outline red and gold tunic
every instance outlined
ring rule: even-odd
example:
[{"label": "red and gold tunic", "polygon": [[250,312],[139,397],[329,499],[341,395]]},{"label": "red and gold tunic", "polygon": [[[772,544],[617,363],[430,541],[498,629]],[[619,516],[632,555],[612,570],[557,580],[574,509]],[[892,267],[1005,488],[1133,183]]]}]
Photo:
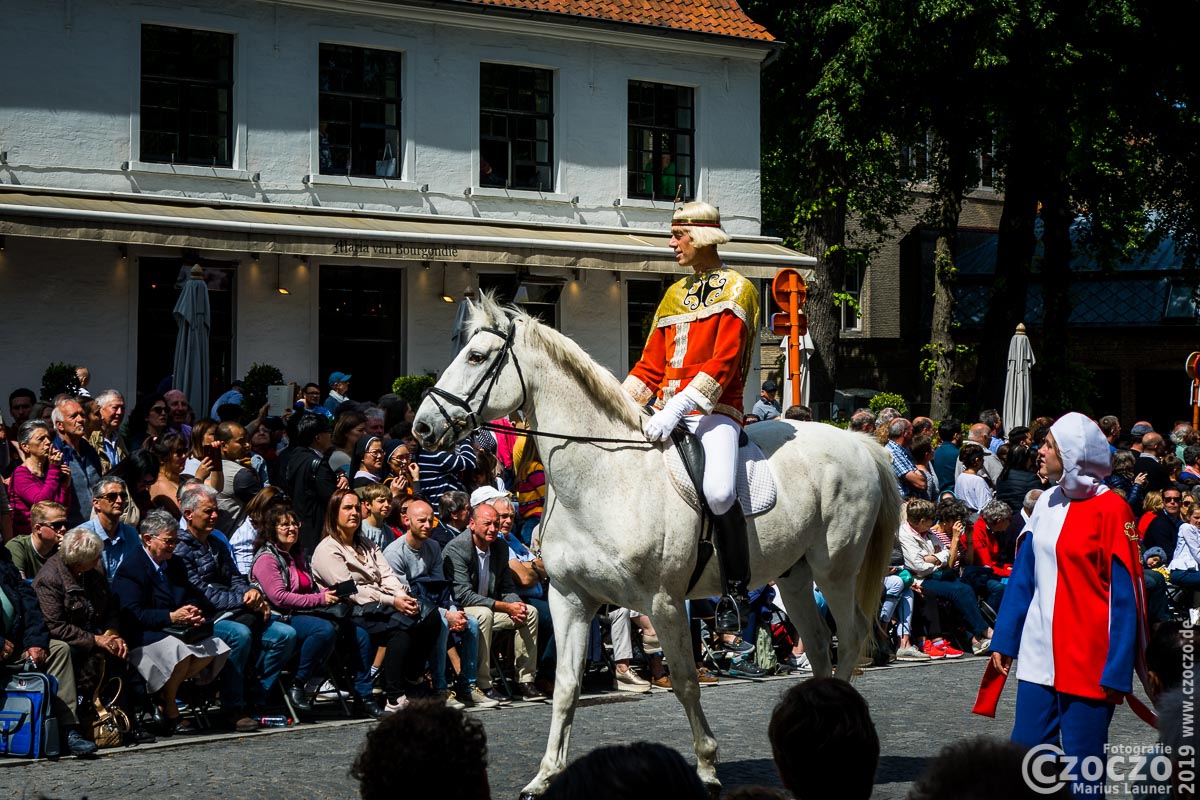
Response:
[{"label": "red and gold tunic", "polygon": [[684,277],[668,289],[656,312],[652,328],[641,357],[623,384],[627,392],[641,405],[655,398],[654,407],[659,408],[676,393],[682,393],[694,400],[700,413],[721,413],[741,423],[744,385],[750,364],[759,314],[759,296],[754,284],[736,271],[724,268]]}]

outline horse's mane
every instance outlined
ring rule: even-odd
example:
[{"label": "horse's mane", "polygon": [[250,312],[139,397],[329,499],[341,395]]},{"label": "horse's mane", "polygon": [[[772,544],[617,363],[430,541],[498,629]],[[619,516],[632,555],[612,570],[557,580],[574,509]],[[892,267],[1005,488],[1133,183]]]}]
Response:
[{"label": "horse's mane", "polygon": [[600,365],[572,339],[545,325],[515,305],[504,306],[497,302],[490,292],[484,292],[478,302],[471,304],[471,313],[468,328],[468,338],[473,337],[481,328],[490,327],[505,330],[511,325],[521,324],[528,339],[546,352],[549,358],[561,365],[579,380],[592,398],[613,417],[637,430],[641,430],[641,415],[639,409],[611,372]]}]

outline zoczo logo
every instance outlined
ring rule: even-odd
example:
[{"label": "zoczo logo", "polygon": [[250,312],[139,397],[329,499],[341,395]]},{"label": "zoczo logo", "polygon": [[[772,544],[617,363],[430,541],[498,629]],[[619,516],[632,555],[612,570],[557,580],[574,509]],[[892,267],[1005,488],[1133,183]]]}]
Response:
[{"label": "zoczo logo", "polygon": [[1062,772],[1064,752],[1057,746],[1052,744],[1040,744],[1029,750],[1024,757],[1022,763],[1022,775],[1028,787],[1037,794],[1049,795],[1059,790],[1066,781]]}]

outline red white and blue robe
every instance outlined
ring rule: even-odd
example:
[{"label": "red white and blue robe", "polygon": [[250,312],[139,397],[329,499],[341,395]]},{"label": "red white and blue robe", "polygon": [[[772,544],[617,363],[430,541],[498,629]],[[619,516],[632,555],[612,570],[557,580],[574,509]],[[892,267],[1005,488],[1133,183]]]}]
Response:
[{"label": "red white and blue robe", "polygon": [[1145,644],[1145,608],[1136,526],[1127,502],[1104,486],[1094,497],[1071,501],[1056,487],[1042,494],[1019,540],[1017,554],[991,641],[991,651],[1017,658],[1016,677],[1064,693],[1092,699],[1115,699],[1113,693],[1124,695],[1131,693],[1133,673],[1144,670],[1141,659]]}]

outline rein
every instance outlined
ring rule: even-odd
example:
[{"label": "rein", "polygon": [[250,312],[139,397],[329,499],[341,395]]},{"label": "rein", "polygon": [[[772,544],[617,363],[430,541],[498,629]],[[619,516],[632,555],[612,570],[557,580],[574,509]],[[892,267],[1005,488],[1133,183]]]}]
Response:
[{"label": "rein", "polygon": [[[481,429],[513,435],[532,437],[542,437],[581,443],[642,445],[648,447],[654,444],[645,440],[603,438],[571,435],[528,429],[505,427],[479,421],[477,413],[470,405],[482,389],[482,398],[478,404],[481,409],[485,406],[505,364],[511,359],[521,385],[522,397],[520,407],[524,408],[528,395],[523,372],[513,348],[516,326],[515,321],[506,332],[494,327],[483,327],[480,331],[491,333],[504,341],[497,356],[464,398],[434,386],[425,391],[424,397],[431,399],[447,424],[454,432],[456,441],[466,431],[472,431]],[[450,415],[449,410],[442,400],[467,412],[466,418],[456,419]]]}]

